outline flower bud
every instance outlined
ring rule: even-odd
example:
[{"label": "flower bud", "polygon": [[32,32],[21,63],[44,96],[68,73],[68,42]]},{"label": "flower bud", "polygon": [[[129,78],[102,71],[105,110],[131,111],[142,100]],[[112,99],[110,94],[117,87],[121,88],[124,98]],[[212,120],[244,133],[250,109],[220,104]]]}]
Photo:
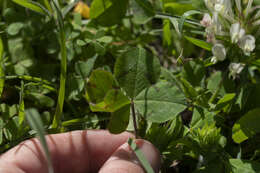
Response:
[{"label": "flower bud", "polygon": [[208,27],[212,24],[212,20],[210,15],[207,13],[205,13],[203,18],[200,22],[204,27]]},{"label": "flower bud", "polygon": [[242,37],[239,41],[239,47],[244,51],[245,55],[250,55],[250,54],[255,48],[255,38],[251,35],[246,35]]},{"label": "flower bud", "polygon": [[231,39],[232,43],[237,43],[245,34],[245,30],[242,28],[241,27],[239,23],[235,23],[231,25],[230,32]]},{"label": "flower bud", "polygon": [[230,74],[233,78],[233,80],[236,76],[237,75],[241,73],[244,68],[245,65],[240,63],[231,63],[229,66]]},{"label": "flower bud", "polygon": [[214,60],[213,58],[212,61],[216,61],[214,59],[218,60],[219,61],[224,61],[226,58],[226,51],[225,47],[221,44],[217,43],[219,44],[215,44],[212,49],[213,56]]}]

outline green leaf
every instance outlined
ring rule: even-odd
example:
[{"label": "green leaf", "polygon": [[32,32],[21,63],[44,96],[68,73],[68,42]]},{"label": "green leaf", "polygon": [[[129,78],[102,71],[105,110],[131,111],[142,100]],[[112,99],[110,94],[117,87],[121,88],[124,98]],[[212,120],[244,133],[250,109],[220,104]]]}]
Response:
[{"label": "green leaf", "polygon": [[32,100],[36,101],[36,104],[41,107],[53,107],[55,104],[54,100],[51,98],[40,93],[31,92],[25,95],[30,98]]},{"label": "green leaf", "polygon": [[61,53],[60,72],[60,83],[58,95],[58,100],[55,113],[52,124],[52,128],[58,128],[61,123],[62,122],[60,122],[63,111],[63,108],[65,96],[66,85],[67,67],[67,56],[66,39],[64,27],[63,19],[61,11],[59,7],[57,6],[60,4],[55,4],[57,3],[53,1],[54,6],[57,14],[57,20],[59,31],[59,40]]},{"label": "green leaf", "polygon": [[236,95],[235,93],[230,93],[225,95],[223,96],[225,97],[223,97],[217,102],[216,107],[214,110],[220,110],[224,108],[230,104],[230,102],[231,104]]},{"label": "green leaf", "polygon": [[3,129],[0,129],[0,146],[3,142]]},{"label": "green leaf", "polygon": [[209,43],[204,41],[204,40],[197,39],[192,37],[186,36],[184,36],[185,38],[186,39],[195,45],[209,51],[211,51],[212,47],[213,47],[212,44]]},{"label": "green leaf", "polygon": [[180,80],[182,84],[184,92],[187,96],[188,97],[192,99],[194,99],[199,95],[198,93],[194,88],[186,79],[182,78],[180,78]]},{"label": "green leaf", "polygon": [[113,89],[109,91],[105,94],[104,101],[100,102],[101,103],[94,104],[90,102],[90,107],[93,112],[115,112],[126,105],[130,104],[130,100],[119,90]]},{"label": "green leaf", "polygon": [[260,133],[260,125],[259,127],[260,121],[259,117],[260,113],[260,108],[258,108],[253,110],[252,110],[247,113],[238,120],[235,124],[232,129],[233,134],[232,136],[233,140],[237,143],[241,143],[249,138],[254,136],[256,133]]},{"label": "green leaf", "polygon": [[94,0],[91,5],[90,12],[90,18],[93,19],[97,20],[98,23],[103,26],[111,26],[119,23],[125,15],[127,9],[128,1],[129,0],[119,0],[121,1],[115,0]]},{"label": "green leaf", "polygon": [[[221,71],[217,71],[217,72],[211,74],[211,75],[208,79],[207,89],[209,89],[212,93],[216,93],[215,92],[218,88],[218,86],[222,79],[222,75],[223,75]],[[219,94],[222,96],[224,96],[225,92],[225,88],[222,86],[221,86]]]},{"label": "green leaf", "polygon": [[17,35],[24,26],[24,23],[18,22],[14,23],[13,23],[9,25],[8,25],[7,29],[7,33],[12,36]]},{"label": "green leaf", "polygon": [[147,119],[148,121],[160,123],[173,119],[181,112],[186,108],[185,96],[180,91],[177,87],[172,85],[172,84],[165,82],[159,82],[159,83],[143,91],[138,95],[134,101],[137,111]]},{"label": "green leaf", "polygon": [[206,70],[203,64],[203,62],[196,60],[192,61],[190,61],[184,64],[184,68],[182,72],[182,76],[187,80],[194,86],[201,86],[202,81],[205,76],[206,72]]},{"label": "green leaf", "polygon": [[190,127],[194,129],[197,128],[201,128],[205,126],[203,125],[209,125],[214,123],[214,114],[210,112],[205,109],[202,109],[197,107],[195,108],[194,108],[191,122],[190,123]]},{"label": "green leaf", "polygon": [[134,151],[138,159],[144,168],[147,173],[154,173],[154,171],[150,164],[147,160],[147,159],[142,152],[137,146],[133,139],[131,138],[129,138],[128,141],[128,143],[133,151]]},{"label": "green leaf", "polygon": [[19,108],[18,112],[19,122],[19,127],[20,129],[23,125],[25,118],[24,102],[24,83],[25,82],[21,81],[21,89],[20,93]]},{"label": "green leaf", "polygon": [[3,65],[4,67],[3,58],[4,49],[2,39],[0,36],[0,97],[1,97],[3,92],[5,81],[4,75],[5,76]]},{"label": "green leaf", "polygon": [[229,161],[231,165],[233,173],[260,173],[260,163],[258,162],[246,160],[236,159],[229,159]]},{"label": "green leaf", "polygon": [[181,3],[175,2],[168,2],[164,4],[164,10],[169,13],[172,14],[174,14],[180,16],[186,12],[187,11],[192,10],[194,9],[193,4],[189,3],[185,3],[179,2]]},{"label": "green leaf", "polygon": [[147,0],[132,0],[134,1],[130,1],[130,6],[131,4],[132,11],[134,15],[133,16],[133,21],[138,24],[145,24],[147,22],[155,15],[153,7],[151,3]]},{"label": "green leaf", "polygon": [[140,48],[134,48],[128,51],[120,57],[117,60],[115,66],[114,72],[115,76],[119,83],[120,87],[122,87],[130,98],[134,98],[135,97],[144,89],[148,87],[152,84],[156,83],[156,82],[160,75],[160,63],[157,57],[147,51],[143,48],[138,47]]},{"label": "green leaf", "polygon": [[109,124],[108,123],[108,128],[110,132],[114,134],[118,134],[124,132],[128,126],[129,122],[130,110],[130,104],[128,104],[118,110],[112,113]]},{"label": "green leaf", "polygon": [[82,95],[81,92],[83,91],[85,82],[83,78],[73,75],[71,75],[70,77],[69,75],[66,85],[67,85],[66,88],[67,88],[66,91],[66,96],[68,100],[75,99],[73,100],[78,100],[80,99]]},{"label": "green leaf", "polygon": [[0,118],[0,146],[3,142],[3,132],[4,122],[2,118]]},{"label": "green leaf", "polygon": [[192,10],[185,12],[181,17],[179,20],[178,24],[180,33],[182,33],[184,23],[187,17],[188,17],[195,14],[202,14],[202,12],[195,10]]},{"label": "green leaf", "polygon": [[102,70],[95,70],[92,72],[86,87],[86,97],[89,103],[90,102],[92,104],[96,104],[102,102],[104,99],[108,91],[112,90],[110,89],[114,89],[118,88],[116,84],[116,82],[112,74],[109,72]]},{"label": "green leaf", "polygon": [[45,11],[38,5],[34,2],[35,3],[31,3],[34,1],[24,0],[11,0],[14,2],[24,7],[36,12],[43,14],[45,14]]},{"label": "green leaf", "polygon": [[31,128],[36,131],[42,146],[46,156],[48,164],[49,172],[50,173],[54,173],[53,166],[52,168],[52,163],[50,155],[48,148],[48,146],[45,137],[45,132],[42,121],[40,117],[40,115],[36,109],[31,108],[26,110],[26,117]]},{"label": "green leaf", "polygon": [[18,122],[19,121],[17,116],[16,116],[14,117],[13,117],[6,123],[4,128],[3,131],[6,139],[10,141],[16,140],[18,136],[19,125]]}]

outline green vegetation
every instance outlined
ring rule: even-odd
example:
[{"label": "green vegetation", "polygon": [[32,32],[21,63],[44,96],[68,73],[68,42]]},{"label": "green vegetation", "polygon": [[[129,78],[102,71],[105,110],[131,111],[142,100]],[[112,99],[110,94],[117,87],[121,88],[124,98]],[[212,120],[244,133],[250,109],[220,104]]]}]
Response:
[{"label": "green vegetation", "polygon": [[[260,58],[260,39],[260,19],[259,0],[149,0],[16,0],[0,0],[0,113],[0,152],[3,153],[24,140],[38,135],[47,155],[48,151],[44,137],[44,133],[59,133],[81,129],[107,129],[112,133],[118,134],[124,131],[131,131],[137,136],[151,141],[161,152],[163,161],[161,172],[194,173],[211,172],[242,173],[240,172],[256,173],[260,172],[260,125]],[[131,138],[128,142],[137,155],[148,172],[153,172]],[[51,158],[47,157],[50,165]]]}]

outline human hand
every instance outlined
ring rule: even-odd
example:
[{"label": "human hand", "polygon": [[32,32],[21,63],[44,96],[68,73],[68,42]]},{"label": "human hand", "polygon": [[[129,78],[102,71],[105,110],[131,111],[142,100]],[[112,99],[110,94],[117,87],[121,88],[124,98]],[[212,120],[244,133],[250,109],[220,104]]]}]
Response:
[{"label": "human hand", "polygon": [[[126,132],[118,135],[111,135],[108,131],[98,130],[90,130],[86,131],[75,131],[67,133],[48,135],[46,138],[55,173],[91,173],[95,172],[106,173],[143,173],[145,172],[127,143],[128,138],[134,136],[131,134]],[[48,167],[44,152],[38,139],[36,138],[23,142],[17,146],[0,156],[0,172],[7,173],[48,173]],[[135,140],[137,144],[150,163],[155,172],[158,173],[160,165],[160,155],[157,149],[150,143],[142,139],[138,140]]]}]

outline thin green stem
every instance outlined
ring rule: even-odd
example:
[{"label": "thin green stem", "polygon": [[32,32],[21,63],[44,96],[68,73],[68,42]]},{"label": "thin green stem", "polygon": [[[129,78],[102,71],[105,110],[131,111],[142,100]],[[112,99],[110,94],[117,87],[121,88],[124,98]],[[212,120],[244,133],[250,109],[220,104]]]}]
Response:
[{"label": "thin green stem", "polygon": [[137,123],[135,111],[135,108],[133,98],[131,101],[131,108],[133,121],[134,129],[134,133],[136,138],[138,138],[138,132]]}]

